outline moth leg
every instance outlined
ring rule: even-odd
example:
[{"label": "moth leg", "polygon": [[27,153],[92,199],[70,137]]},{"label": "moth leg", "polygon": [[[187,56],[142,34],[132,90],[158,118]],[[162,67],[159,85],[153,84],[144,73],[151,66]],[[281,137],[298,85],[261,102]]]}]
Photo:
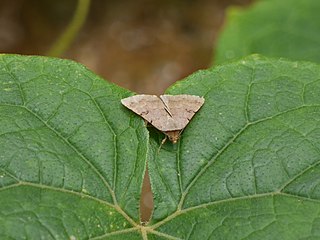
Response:
[{"label": "moth leg", "polygon": [[165,143],[167,139],[167,135],[165,135],[165,138],[161,141],[161,145],[159,146],[161,146]]},{"label": "moth leg", "polygon": [[158,153],[159,153],[161,148],[166,141],[167,139],[167,135],[164,136],[166,137],[162,140],[160,145],[158,149]]}]

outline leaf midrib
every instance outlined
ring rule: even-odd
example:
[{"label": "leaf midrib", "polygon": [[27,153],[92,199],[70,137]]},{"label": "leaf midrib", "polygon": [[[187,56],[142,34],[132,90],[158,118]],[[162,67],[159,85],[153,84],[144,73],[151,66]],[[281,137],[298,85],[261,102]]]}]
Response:
[{"label": "leaf midrib", "polygon": [[[177,211],[161,221],[157,223],[152,225],[144,226],[139,225],[132,221],[132,219],[127,217],[123,215],[134,227],[112,232],[102,235],[90,239],[98,239],[102,238],[106,236],[111,236],[129,232],[143,230],[149,233],[155,234],[170,239],[179,239],[179,238],[160,232],[159,232],[154,229],[158,228],[176,217],[194,210],[203,208],[224,203],[228,203],[240,200],[244,200],[261,198],[265,197],[284,196],[295,198],[301,200],[312,202],[320,203],[320,200],[305,197],[297,195],[280,192],[268,192],[270,193],[255,194],[255,195],[236,197],[235,198],[223,199],[218,201],[207,203],[202,204],[197,206],[191,207]],[[43,185],[35,183],[25,182],[19,181],[18,183],[12,184],[7,186],[0,189],[0,192],[8,189],[17,187],[22,186],[29,186],[59,192],[65,193],[78,196],[82,198],[86,198],[104,204],[117,210],[118,207],[101,199],[88,195],[70,190],[58,188],[46,185]],[[121,212],[118,213],[122,214]]]}]

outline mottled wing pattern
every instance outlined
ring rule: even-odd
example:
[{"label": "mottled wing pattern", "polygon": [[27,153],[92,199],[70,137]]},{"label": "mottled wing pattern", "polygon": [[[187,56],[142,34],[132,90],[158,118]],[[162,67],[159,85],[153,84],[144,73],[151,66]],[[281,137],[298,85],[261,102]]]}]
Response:
[{"label": "mottled wing pattern", "polygon": [[171,118],[167,111],[166,112],[165,107],[163,103],[160,98],[154,95],[136,95],[121,100],[121,103],[128,108],[145,119],[147,121],[155,127],[161,131],[163,131],[164,127],[167,118]]},{"label": "mottled wing pattern", "polygon": [[169,131],[181,130],[185,128],[188,123],[194,115],[200,108],[204,102],[204,98],[196,96],[188,95],[161,95],[160,98],[154,95],[137,95],[120,100],[122,104],[137,114],[138,114],[150,123],[159,130],[164,132]]},{"label": "mottled wing pattern", "polygon": [[161,95],[160,97],[161,99],[172,116],[168,122],[167,121],[166,129],[165,129],[161,131],[166,131],[179,130],[184,129],[194,115],[201,107],[204,103],[204,98],[202,97],[190,95]]}]

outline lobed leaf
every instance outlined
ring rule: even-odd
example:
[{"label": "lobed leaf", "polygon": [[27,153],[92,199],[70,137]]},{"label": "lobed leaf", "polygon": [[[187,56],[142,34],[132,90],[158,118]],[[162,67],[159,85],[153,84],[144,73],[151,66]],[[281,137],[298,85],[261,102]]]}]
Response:
[{"label": "lobed leaf", "polygon": [[205,97],[205,104],[184,131],[179,143],[175,146],[168,143],[157,153],[157,139],[152,137],[153,159],[148,163],[154,196],[155,209],[153,215],[153,229],[178,239],[313,239],[320,237],[320,193],[319,189],[320,137],[320,69],[318,65],[284,60],[275,60],[257,56],[252,56],[239,62],[221,66],[205,71],[201,71],[176,84],[168,90],[168,94],[194,94]]},{"label": "lobed leaf", "polygon": [[102,80],[79,64],[70,61],[38,57],[28,57],[8,55],[2,55],[0,59],[0,184],[0,234],[2,238],[59,239],[74,238],[78,239],[93,238],[111,233],[125,231],[139,223],[139,209],[140,193],[145,167],[148,137],[143,122],[129,112],[124,110],[119,100],[132,94],[129,92]]},{"label": "lobed leaf", "polygon": [[[237,62],[198,72],[170,87],[167,94],[193,94],[205,97],[205,103],[186,128],[177,144],[167,142],[159,149],[163,135],[150,127],[150,139],[142,119],[121,105],[120,99],[133,94],[103,81],[82,66],[70,61],[38,57],[2,55],[0,62],[0,239],[220,239],[316,239],[320,237],[320,190],[319,185],[320,137],[320,68],[316,64],[270,59],[254,55]],[[152,218],[147,225],[140,224],[138,207],[146,160],[148,164],[155,206]]]}]

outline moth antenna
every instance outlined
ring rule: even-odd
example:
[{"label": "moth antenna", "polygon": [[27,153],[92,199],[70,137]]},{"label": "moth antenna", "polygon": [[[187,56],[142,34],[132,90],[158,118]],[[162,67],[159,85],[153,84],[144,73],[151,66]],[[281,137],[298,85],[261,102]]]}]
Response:
[{"label": "moth antenna", "polygon": [[179,135],[180,136],[181,136],[183,131],[184,131],[185,128],[184,128],[180,130]]}]

